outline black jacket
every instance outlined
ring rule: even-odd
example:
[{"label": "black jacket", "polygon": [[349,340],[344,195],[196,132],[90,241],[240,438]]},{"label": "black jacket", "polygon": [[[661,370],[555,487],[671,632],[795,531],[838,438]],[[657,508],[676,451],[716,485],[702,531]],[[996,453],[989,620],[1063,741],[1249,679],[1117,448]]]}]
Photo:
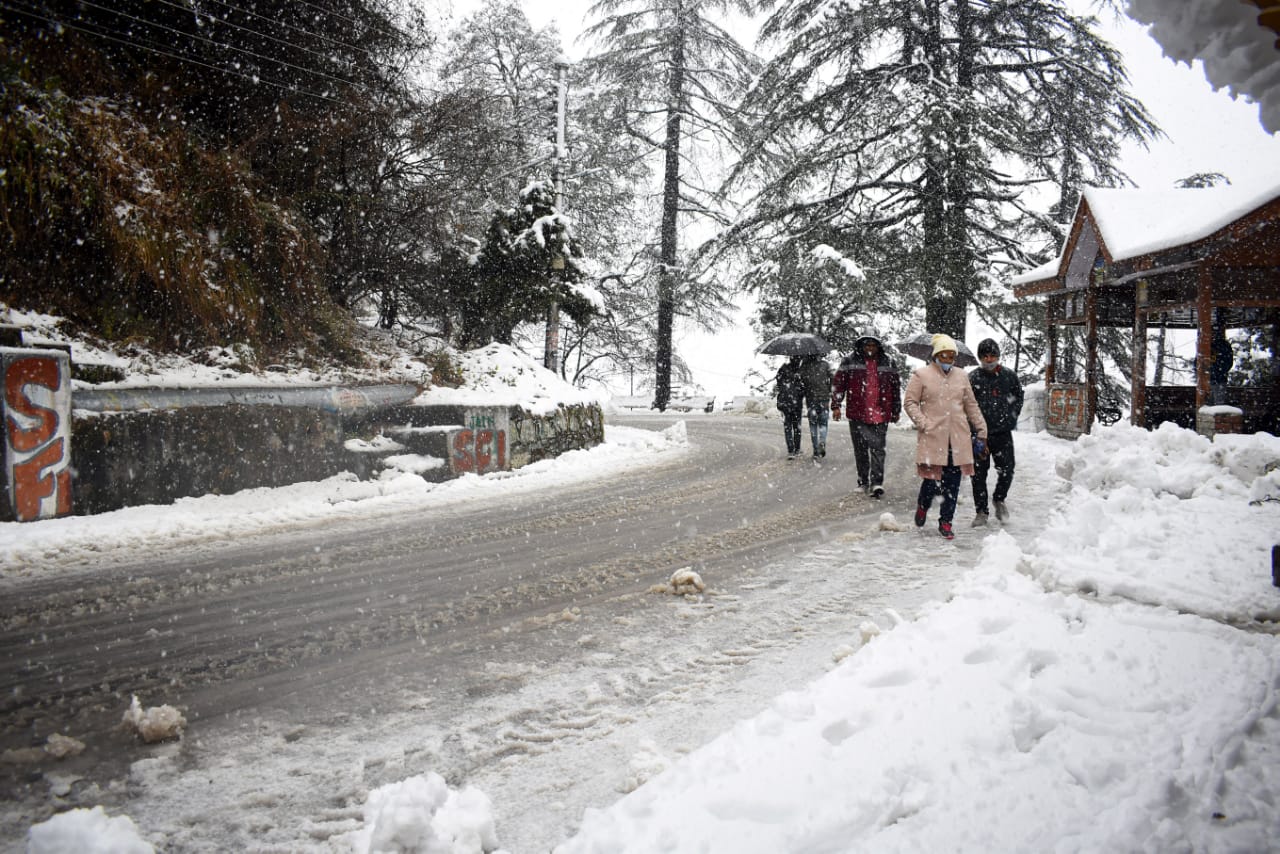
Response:
[{"label": "black jacket", "polygon": [[804,391],[806,406],[811,413],[819,409],[826,410],[830,403],[832,383],[832,372],[828,363],[820,357],[807,357],[801,364],[801,374]]},{"label": "black jacket", "polygon": [[1016,427],[1024,399],[1024,393],[1020,382],[1014,373],[1000,365],[995,371],[987,371],[978,366],[969,372],[970,383],[986,423],[989,434],[1011,431]]},{"label": "black jacket", "polygon": [[801,411],[804,395],[804,384],[799,365],[789,361],[779,368],[776,378],[777,408],[785,413],[797,413]]}]

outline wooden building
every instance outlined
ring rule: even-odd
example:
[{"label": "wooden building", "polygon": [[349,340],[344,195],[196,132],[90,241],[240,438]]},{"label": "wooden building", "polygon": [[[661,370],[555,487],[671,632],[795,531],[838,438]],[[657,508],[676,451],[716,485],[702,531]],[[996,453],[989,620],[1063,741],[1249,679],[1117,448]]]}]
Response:
[{"label": "wooden building", "polygon": [[[1046,421],[1050,433],[1069,438],[1088,431],[1099,414],[1099,372],[1098,337],[1102,328],[1130,328],[1133,342],[1131,422],[1150,429],[1167,420],[1195,429],[1199,410],[1210,403],[1210,367],[1215,329],[1268,329],[1273,366],[1280,351],[1280,178],[1270,186],[1158,190],[1086,189],[1060,256],[1053,262],[1012,280],[1018,298],[1044,298],[1049,330],[1049,354],[1046,369]],[[1195,331],[1194,383],[1187,384],[1154,383],[1150,375],[1149,333],[1160,328]],[[1274,431],[1280,408],[1280,382],[1274,369],[1267,383],[1225,388],[1223,404],[1240,409],[1235,429]]]}]

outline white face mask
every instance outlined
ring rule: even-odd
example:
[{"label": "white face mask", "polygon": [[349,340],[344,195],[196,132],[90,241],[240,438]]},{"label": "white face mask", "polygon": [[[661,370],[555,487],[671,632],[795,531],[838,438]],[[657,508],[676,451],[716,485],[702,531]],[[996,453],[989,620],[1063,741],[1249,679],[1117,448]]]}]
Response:
[{"label": "white face mask", "polygon": [[994,361],[990,362],[983,361],[981,364],[982,369],[986,371],[993,372],[999,367],[999,361]]}]

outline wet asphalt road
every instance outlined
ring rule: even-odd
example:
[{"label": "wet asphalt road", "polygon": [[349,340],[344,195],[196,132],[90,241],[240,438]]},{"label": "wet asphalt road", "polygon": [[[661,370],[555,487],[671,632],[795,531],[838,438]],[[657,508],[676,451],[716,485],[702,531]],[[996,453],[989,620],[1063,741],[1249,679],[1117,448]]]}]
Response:
[{"label": "wet asphalt road", "polygon": [[[889,495],[880,503],[856,493],[852,453],[845,423],[833,423],[826,459],[786,461],[778,419],[648,413],[614,418],[615,423],[657,429],[685,419],[692,449],[676,460],[566,488],[462,501],[429,514],[401,514],[370,522],[315,525],[250,540],[139,555],[134,562],[30,583],[0,605],[0,749],[38,746],[54,731],[73,734],[93,746],[78,763],[108,772],[128,757],[111,755],[120,738],[110,738],[132,693],[180,707],[192,718],[220,718],[272,707],[319,720],[336,714],[354,698],[376,704],[379,685],[449,681],[460,656],[529,634],[545,620],[574,607],[622,608],[639,593],[686,565],[717,578],[812,548],[891,509],[903,517],[914,503],[909,432],[890,431]],[[32,770],[16,764],[3,770],[7,797],[26,797]]]}]

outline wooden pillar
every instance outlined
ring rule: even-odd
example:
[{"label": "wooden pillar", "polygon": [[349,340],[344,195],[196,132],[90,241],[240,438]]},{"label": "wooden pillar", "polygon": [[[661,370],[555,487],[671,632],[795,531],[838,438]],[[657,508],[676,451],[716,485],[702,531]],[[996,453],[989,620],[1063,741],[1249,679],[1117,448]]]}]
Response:
[{"label": "wooden pillar", "polygon": [[1212,342],[1212,281],[1210,269],[1202,265],[1198,270],[1198,275],[1196,299],[1197,314],[1196,369],[1196,385],[1195,404],[1196,410],[1207,404],[1210,398],[1209,376]]},{"label": "wooden pillar", "polygon": [[1046,387],[1052,384],[1056,381],[1056,372],[1058,328],[1054,320],[1051,297],[1046,302],[1046,330],[1048,350],[1045,374]]},{"label": "wooden pillar", "polygon": [[1141,279],[1137,284],[1137,292],[1135,296],[1135,313],[1132,348],[1133,352],[1131,367],[1131,425],[1146,427],[1145,402],[1146,392],[1147,344],[1146,281]]},{"label": "wooden pillar", "polygon": [[1084,412],[1083,425],[1086,433],[1091,433],[1093,419],[1097,410],[1098,367],[1099,363],[1097,352],[1098,336],[1098,287],[1091,282],[1086,290],[1085,317],[1086,330],[1085,397],[1086,411]]}]

